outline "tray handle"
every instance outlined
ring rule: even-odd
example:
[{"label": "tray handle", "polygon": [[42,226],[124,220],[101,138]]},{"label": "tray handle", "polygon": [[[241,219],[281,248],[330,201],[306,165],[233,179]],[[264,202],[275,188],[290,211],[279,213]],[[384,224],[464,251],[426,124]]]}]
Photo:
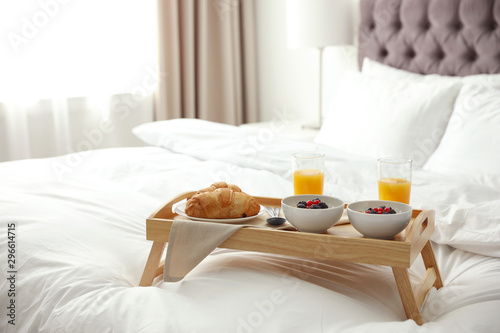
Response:
[{"label": "tray handle", "polygon": [[253,196],[259,204],[263,205],[264,206],[275,206],[280,207],[281,205],[281,198],[265,197],[257,196]]},{"label": "tray handle", "polygon": [[177,215],[172,211],[172,209],[174,204],[185,199],[187,199],[193,196],[196,192],[197,191],[192,191],[188,192],[185,192],[178,195],[174,197],[169,200],[164,204],[157,209],[156,211],[151,214],[149,218],[172,219]]},{"label": "tray handle", "polygon": [[414,260],[422,250],[425,245],[429,240],[434,230],[435,218],[435,214],[434,210],[422,210],[418,216],[414,220],[407,234],[406,238],[406,242],[409,242],[411,244],[411,248],[410,261],[413,262]]}]

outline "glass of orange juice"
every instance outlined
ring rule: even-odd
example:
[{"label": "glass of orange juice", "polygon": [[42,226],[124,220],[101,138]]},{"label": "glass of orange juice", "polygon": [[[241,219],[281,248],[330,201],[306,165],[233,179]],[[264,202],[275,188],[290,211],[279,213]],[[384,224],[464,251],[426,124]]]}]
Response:
[{"label": "glass of orange juice", "polygon": [[410,199],[412,176],[412,160],[403,158],[378,158],[378,178],[379,200],[384,200],[395,201],[409,204]]},{"label": "glass of orange juice", "polygon": [[323,194],[324,178],[324,170],[325,154],[318,152],[300,152],[292,154],[293,183],[295,195],[304,194],[316,194],[321,195]]}]

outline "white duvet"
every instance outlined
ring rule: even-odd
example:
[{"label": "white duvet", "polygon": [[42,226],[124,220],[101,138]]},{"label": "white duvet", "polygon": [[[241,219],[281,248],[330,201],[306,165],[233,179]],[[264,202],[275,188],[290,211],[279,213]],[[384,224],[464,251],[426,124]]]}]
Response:
[{"label": "white duvet", "polygon": [[[327,153],[326,194],[337,196],[346,202],[376,197],[376,165],[374,161],[345,155],[324,146],[249,133],[230,126],[198,128],[191,133],[178,122],[170,122],[156,132],[139,128],[135,132],[148,142],[162,147],[122,148],[100,150],[48,159],[19,161],[0,164],[0,254],[3,274],[0,292],[0,332],[13,332],[499,332],[500,323],[500,190],[416,169],[413,175],[412,206],[435,209],[437,220],[436,231],[432,239],[445,286],[439,290],[431,290],[422,307],[424,326],[406,319],[390,267],[326,261],[217,249],[180,282],[167,284],[158,279],[153,287],[137,287],[152,243],[145,239],[145,218],[160,205],[178,193],[198,189],[220,179],[237,184],[246,192],[255,195],[279,197],[290,195],[292,189],[288,154],[297,150],[321,150]],[[8,225],[15,228],[15,266],[8,267]],[[415,283],[425,270],[418,258],[410,272]],[[13,320],[9,307],[13,299],[15,307]]]}]

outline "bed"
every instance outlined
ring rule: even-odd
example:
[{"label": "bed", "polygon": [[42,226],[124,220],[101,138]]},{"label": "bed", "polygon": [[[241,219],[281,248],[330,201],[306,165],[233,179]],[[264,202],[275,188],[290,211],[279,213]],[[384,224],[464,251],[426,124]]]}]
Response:
[{"label": "bed", "polygon": [[[500,0],[402,0],[398,1],[362,0],[359,36],[360,72],[347,72],[315,142],[299,141],[280,136],[279,129],[287,125],[286,120],[276,119],[273,127],[257,130],[192,119],[176,119],[139,125],[133,132],[146,143],[146,147],[101,149],[51,158],[0,163],[0,248],[3,276],[0,293],[2,332],[499,332],[500,326],[500,159],[498,155],[500,112]],[[444,287],[430,290],[422,306],[423,326],[406,318],[390,267],[293,257],[217,248],[179,282],[164,282],[160,275],[149,288],[138,286],[152,243],[146,240],[145,218],[178,193],[196,190],[219,180],[234,183],[251,195],[280,198],[291,194],[290,154],[297,151],[323,151],[326,155],[325,192],[348,202],[376,198],[376,157],[390,155],[412,157],[414,164],[411,204],[414,208],[435,210],[437,225],[431,239]],[[413,283],[426,271],[418,259],[409,271]]]}]

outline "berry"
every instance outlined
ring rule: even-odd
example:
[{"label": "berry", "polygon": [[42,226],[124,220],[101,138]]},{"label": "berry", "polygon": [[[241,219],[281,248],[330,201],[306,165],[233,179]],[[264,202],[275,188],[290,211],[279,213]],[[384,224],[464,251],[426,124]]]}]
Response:
[{"label": "berry", "polygon": [[309,209],[324,209],[329,208],[327,204],[323,202],[318,199],[315,199],[307,201],[302,201],[298,202],[296,207],[298,208]]},{"label": "berry", "polygon": [[379,207],[369,208],[365,210],[365,213],[370,214],[396,214],[396,211],[391,207],[381,206]]}]

